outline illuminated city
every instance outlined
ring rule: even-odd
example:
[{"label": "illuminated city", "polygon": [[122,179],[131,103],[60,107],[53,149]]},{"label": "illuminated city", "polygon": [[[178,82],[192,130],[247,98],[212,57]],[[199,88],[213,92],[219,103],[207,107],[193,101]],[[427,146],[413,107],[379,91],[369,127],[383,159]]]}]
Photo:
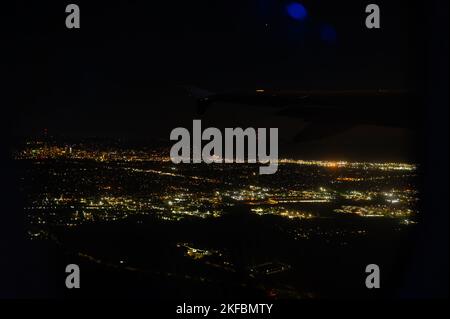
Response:
[{"label": "illuminated city", "polygon": [[[413,207],[418,199],[417,191],[409,185],[394,186],[389,184],[407,181],[415,176],[416,167],[410,164],[396,163],[366,163],[288,160],[279,160],[283,171],[275,178],[256,177],[254,165],[241,165],[237,167],[228,165],[213,165],[204,169],[193,169],[172,164],[163,150],[149,152],[133,150],[96,150],[66,146],[48,146],[37,143],[15,154],[17,160],[31,161],[34,173],[52,163],[64,162],[72,164],[59,170],[57,164],[48,170],[49,185],[45,185],[40,194],[31,196],[27,208],[32,224],[55,224],[69,226],[92,222],[125,219],[130,216],[153,214],[163,219],[178,220],[188,217],[207,218],[220,217],[224,207],[245,204],[251,207],[251,212],[261,215],[275,215],[292,219],[306,219],[326,217],[313,208],[315,204],[355,203],[353,205],[343,205],[335,209],[334,213],[346,213],[367,217],[379,217],[405,219],[414,217]],[[134,189],[126,183],[127,179],[146,181]],[[318,178],[312,178],[309,171],[315,171],[323,182],[317,183]],[[284,179],[287,174],[297,176],[288,181]],[[58,189],[52,188],[52,181],[58,182]],[[243,173],[236,177],[236,171]]]},{"label": "illuminated city", "polygon": [[[129,224],[152,228],[154,224],[171,232],[180,227],[209,230],[216,229],[218,234],[226,232],[227,223],[237,223],[226,237],[247,236],[240,223],[250,223],[249,228],[261,223],[283,238],[277,245],[328,246],[324,251],[333,247],[343,247],[378,238],[381,227],[390,236],[403,236],[417,222],[419,194],[415,184],[418,168],[414,164],[280,159],[278,173],[270,177],[258,175],[258,164],[174,165],[167,156],[168,151],[166,147],[144,148],[126,148],[119,144],[85,143],[68,144],[45,141],[28,142],[14,154],[14,159],[23,166],[22,186],[26,199],[25,212],[29,226],[28,235],[31,240],[52,240],[65,247],[72,247],[79,258],[115,269],[155,274],[159,276],[213,284],[224,276],[243,289],[247,289],[266,276],[289,276],[297,271],[296,261],[280,255],[275,247],[250,254],[243,259],[236,254],[235,247],[225,244],[227,239],[212,239],[205,234],[177,236],[157,243],[159,254],[173,256],[157,265],[132,255],[127,244],[123,254],[99,252],[96,256],[96,243],[80,244],[72,236],[90,229],[88,238],[101,236],[95,230]],[[264,279],[262,289],[270,296],[302,298],[317,296],[317,292],[285,284],[283,279],[274,281]],[[169,261],[183,264],[183,270],[164,264]],[[244,281],[232,277],[243,271],[247,274]],[[198,274],[198,266],[207,270]]]}]

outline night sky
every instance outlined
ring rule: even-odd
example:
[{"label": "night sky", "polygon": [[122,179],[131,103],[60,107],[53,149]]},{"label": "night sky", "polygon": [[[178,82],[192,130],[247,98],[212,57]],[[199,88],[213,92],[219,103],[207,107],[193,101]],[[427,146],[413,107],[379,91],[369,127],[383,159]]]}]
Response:
[{"label": "night sky", "polygon": [[[186,2],[153,2],[124,1],[120,5],[101,1],[94,4],[78,0],[81,11],[81,30],[65,29],[65,3],[49,4],[19,2],[15,5],[12,23],[14,27],[14,79],[18,103],[11,133],[17,137],[40,136],[45,128],[51,135],[71,137],[118,137],[136,139],[168,139],[171,130],[178,126],[191,127],[193,118],[198,118],[195,102],[182,86],[192,85],[215,92],[235,90],[252,90],[256,88],[313,90],[364,89],[398,89],[414,91],[420,89],[419,75],[421,71],[420,54],[416,49],[421,40],[421,19],[411,1],[377,1],[381,8],[381,30],[365,29],[365,2],[255,0],[237,4],[224,1],[197,0]],[[276,116],[272,109],[221,104],[203,117],[205,126],[230,127],[243,126],[280,127],[280,151],[289,155],[335,159],[411,159],[415,134],[401,129],[369,127],[358,127],[333,137],[304,144],[296,144],[292,140],[303,126],[302,120]],[[295,7],[299,2],[302,6],[301,10]]]}]

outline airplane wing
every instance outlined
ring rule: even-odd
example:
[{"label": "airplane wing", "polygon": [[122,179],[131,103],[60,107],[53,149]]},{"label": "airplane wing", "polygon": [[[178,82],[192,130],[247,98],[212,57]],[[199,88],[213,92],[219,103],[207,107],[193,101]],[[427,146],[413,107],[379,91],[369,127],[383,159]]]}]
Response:
[{"label": "airplane wing", "polygon": [[257,89],[253,91],[243,91],[220,93],[213,93],[205,90],[191,89],[191,95],[197,99],[197,110],[199,115],[205,114],[210,107],[219,102],[233,104],[250,105],[260,107],[269,107],[278,110],[274,115],[301,119],[310,124],[296,137],[296,141],[314,139],[318,139],[341,132],[358,125],[371,125],[391,127],[412,128],[411,117],[411,98],[406,91],[380,90],[347,90],[331,91],[319,90],[313,91],[291,90],[271,90]]}]

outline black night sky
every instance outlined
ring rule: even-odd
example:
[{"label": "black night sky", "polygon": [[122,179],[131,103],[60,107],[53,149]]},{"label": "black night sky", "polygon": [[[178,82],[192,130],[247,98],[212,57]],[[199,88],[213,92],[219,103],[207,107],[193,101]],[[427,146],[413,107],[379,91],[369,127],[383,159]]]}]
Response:
[{"label": "black night sky", "polygon": [[[15,49],[14,80],[18,89],[18,113],[13,124],[13,135],[19,137],[40,136],[45,128],[51,135],[70,137],[118,137],[144,140],[167,139],[172,129],[178,126],[190,127],[193,119],[198,117],[194,101],[182,86],[192,85],[215,92],[235,90],[253,90],[257,88],[309,90],[370,89],[396,89],[417,91],[421,84],[416,80],[421,71],[418,61],[421,57],[416,47],[421,36],[420,19],[416,20],[416,7],[409,1],[383,1],[382,30],[365,29],[365,6],[339,2],[317,1],[303,1],[306,17],[302,20],[293,19],[287,9],[290,1],[256,0],[230,5],[228,1],[202,1],[180,3],[162,2],[144,4],[132,1],[119,5],[108,2],[94,4],[80,2],[82,30],[69,30],[65,28],[64,4],[50,5],[20,3],[16,5],[15,30]],[[280,151],[302,157],[385,160],[411,160],[413,155],[411,144],[415,134],[403,129],[372,127],[357,127],[336,136],[302,145],[293,143],[292,139],[304,125],[301,120],[275,116],[273,110],[222,104],[204,116],[204,124],[220,127],[253,126],[280,127]]]}]

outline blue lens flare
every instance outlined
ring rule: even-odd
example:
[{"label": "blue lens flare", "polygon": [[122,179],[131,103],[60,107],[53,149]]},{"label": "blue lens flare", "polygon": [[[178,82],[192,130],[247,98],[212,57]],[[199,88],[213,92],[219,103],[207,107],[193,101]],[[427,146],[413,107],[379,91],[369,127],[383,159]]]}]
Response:
[{"label": "blue lens flare", "polygon": [[337,41],[337,32],[335,28],[333,26],[329,25],[323,25],[320,30],[320,34],[322,41],[323,41],[328,44],[335,44]]},{"label": "blue lens flare", "polygon": [[296,20],[301,20],[299,21],[306,19],[306,18],[308,14],[306,9],[302,4],[295,2],[288,4],[286,7],[287,12],[291,18],[295,19]]}]

